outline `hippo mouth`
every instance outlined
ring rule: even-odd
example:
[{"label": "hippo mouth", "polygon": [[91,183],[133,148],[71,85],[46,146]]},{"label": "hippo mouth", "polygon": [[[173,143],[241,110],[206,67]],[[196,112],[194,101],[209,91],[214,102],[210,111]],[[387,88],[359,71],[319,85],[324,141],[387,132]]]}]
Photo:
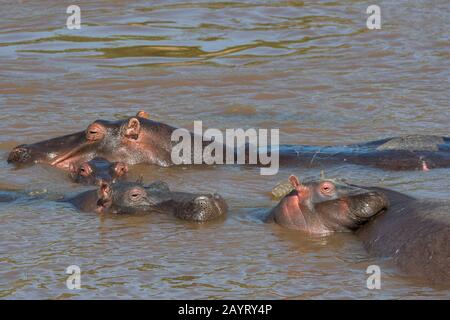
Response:
[{"label": "hippo mouth", "polygon": [[274,221],[282,225],[289,225],[291,229],[303,230],[305,231],[309,229],[308,223],[305,215],[300,204],[303,199],[302,199],[297,192],[293,192],[286,196],[284,200],[280,203],[281,207],[280,208],[283,213],[283,221],[278,221],[277,216]]},{"label": "hippo mouth", "polygon": [[86,141],[80,145],[75,147],[72,149],[58,156],[57,156],[51,160],[50,165],[62,168],[66,168],[68,167],[70,163],[74,163],[83,159],[84,160],[91,160],[89,159],[84,159],[83,154],[85,154],[89,153],[89,150],[85,150],[87,149],[95,143],[95,141]]},{"label": "hippo mouth", "polygon": [[13,163],[17,165],[24,165],[36,163],[45,163],[65,169],[68,169],[70,163],[73,163],[81,159],[86,158],[92,147],[97,141],[90,141],[85,138],[85,132],[79,132],[77,133],[68,135],[27,145],[27,144],[16,146],[11,152],[8,157],[8,163]]}]

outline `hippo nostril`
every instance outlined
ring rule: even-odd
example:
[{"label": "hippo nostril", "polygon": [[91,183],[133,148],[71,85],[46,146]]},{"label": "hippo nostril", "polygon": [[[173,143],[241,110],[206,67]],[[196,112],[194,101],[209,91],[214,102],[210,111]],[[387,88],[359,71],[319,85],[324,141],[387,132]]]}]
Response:
[{"label": "hippo nostril", "polygon": [[198,222],[205,222],[220,216],[224,213],[223,201],[218,194],[202,194],[204,195],[199,195],[192,199],[187,205],[183,207],[183,211],[177,214],[179,218],[185,219]]},{"label": "hippo nostril", "polygon": [[195,204],[199,205],[203,205],[207,203],[209,199],[208,197],[204,196],[199,196],[197,197],[196,197],[194,201],[195,203]]},{"label": "hippo nostril", "polygon": [[22,145],[13,149],[9,155],[7,160],[9,163],[14,162],[18,162],[22,163],[27,161],[27,160],[31,158],[31,153],[29,148],[24,145]]},{"label": "hippo nostril", "polygon": [[206,196],[198,196],[198,197],[194,199],[194,204],[197,211],[198,209],[198,212],[203,214],[210,210],[211,206],[211,201],[210,197]]}]

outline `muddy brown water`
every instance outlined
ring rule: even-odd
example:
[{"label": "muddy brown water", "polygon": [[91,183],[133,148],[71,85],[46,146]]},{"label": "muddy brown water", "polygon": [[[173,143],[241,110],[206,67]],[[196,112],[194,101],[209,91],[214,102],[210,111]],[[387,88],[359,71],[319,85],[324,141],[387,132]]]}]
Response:
[{"label": "muddy brown water", "polygon": [[[163,168],[137,165],[131,172],[132,179],[143,173],[146,181],[165,179],[174,190],[217,191],[227,199],[230,209],[226,220],[200,226],[157,215],[99,217],[94,214],[79,213],[68,205],[49,201],[61,195],[72,194],[84,188],[70,183],[65,174],[42,165],[17,171],[6,163],[7,152],[14,146],[80,130],[97,118],[120,119],[144,108],[154,119],[177,126],[191,128],[194,120],[203,120],[204,127],[225,128],[280,128],[280,142],[324,145],[357,142],[411,133],[449,135],[450,5],[448,1],[378,1],[382,11],[382,30],[370,31],[365,27],[367,3],[357,1],[233,1],[223,2],[137,1],[132,4],[122,1],[76,1],[81,8],[82,30],[65,29],[66,9],[74,1],[2,1],[0,15],[0,190],[19,190],[40,195],[42,199],[0,205],[0,297],[9,299],[26,298],[314,298],[396,298],[450,298],[449,291],[433,287],[401,274],[387,261],[368,256],[360,242],[349,233],[320,238],[310,238],[261,222],[258,217],[274,205],[267,195],[272,186],[294,172],[301,177],[319,175],[320,169],[281,169],[277,176],[261,177],[257,168],[219,166],[214,168]],[[358,184],[386,186],[421,198],[447,199],[449,195],[449,169],[441,169],[428,172],[391,172],[355,166],[344,165],[324,169],[329,177],[344,177]],[[365,269],[374,263],[382,269],[381,290],[367,290]],[[81,290],[67,290],[65,270],[70,264],[81,267]]]}]

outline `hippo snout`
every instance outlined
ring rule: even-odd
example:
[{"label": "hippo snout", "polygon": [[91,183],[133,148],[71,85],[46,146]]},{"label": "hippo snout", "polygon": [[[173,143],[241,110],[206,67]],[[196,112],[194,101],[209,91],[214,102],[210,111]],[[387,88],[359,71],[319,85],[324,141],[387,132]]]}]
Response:
[{"label": "hippo snout", "polygon": [[201,195],[197,196],[193,199],[180,211],[176,214],[180,218],[196,222],[204,222],[212,220],[224,215],[227,210],[227,205],[223,198],[219,194],[213,193],[215,194],[211,194]]},{"label": "hippo snout", "polygon": [[199,196],[194,199],[194,210],[193,221],[205,221],[210,220],[219,216],[223,214],[221,203],[221,197],[215,194],[213,195],[205,195]]},{"label": "hippo snout", "polygon": [[30,161],[32,157],[31,154],[31,149],[26,145],[20,145],[16,147],[9,153],[8,160],[7,158],[8,163],[26,163]]}]

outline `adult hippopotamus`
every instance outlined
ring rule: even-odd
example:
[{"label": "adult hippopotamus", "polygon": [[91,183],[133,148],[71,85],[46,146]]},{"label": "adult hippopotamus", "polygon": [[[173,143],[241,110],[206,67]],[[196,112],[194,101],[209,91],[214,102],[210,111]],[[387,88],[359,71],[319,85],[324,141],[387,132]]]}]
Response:
[{"label": "adult hippopotamus", "polygon": [[114,121],[98,120],[89,125],[86,130],[79,132],[31,144],[17,146],[11,152],[8,158],[8,163],[25,164],[46,163],[68,171],[71,165],[77,166],[96,157],[103,157],[112,162],[121,161],[128,164],[151,163],[167,166],[171,163],[170,154],[172,143],[170,139],[173,127],[147,119],[149,115],[141,110],[136,116],[123,120]]},{"label": "adult hippopotamus", "polygon": [[446,202],[422,201],[388,189],[373,187],[366,188],[328,179],[300,183],[296,177],[291,176],[290,180],[293,190],[282,199],[266,218],[266,222],[274,222],[284,227],[303,231],[309,234],[327,234],[340,231],[353,231],[362,241],[368,252],[376,256],[392,258],[396,265],[403,271],[413,276],[425,279],[431,283],[450,287],[450,203]]},{"label": "adult hippopotamus", "polygon": [[[131,165],[141,163],[169,166],[173,165],[172,154],[173,148],[179,143],[172,141],[172,134],[177,128],[158,122],[150,120],[145,112],[141,111],[135,116],[124,120],[114,121],[96,120],[84,131],[32,144],[16,146],[11,152],[8,158],[8,162],[18,164],[47,163],[63,169],[69,170],[71,164],[78,165],[95,157],[102,157],[112,161],[121,161]],[[450,167],[450,138],[435,136],[410,135],[410,136],[391,138],[364,143],[329,147],[297,145],[285,145],[279,146],[279,155],[280,165],[288,165],[308,167],[347,163],[362,165],[366,165],[395,170],[420,169],[427,170],[433,168]],[[193,146],[190,158],[192,164],[198,155]],[[223,146],[223,150],[231,150],[233,158],[237,156],[238,150]],[[203,149],[209,145],[210,141],[202,141]],[[245,154],[248,164],[248,147]],[[261,159],[258,155],[256,162],[260,163]]]},{"label": "adult hippopotamus", "polygon": [[156,182],[149,185],[145,186],[140,182],[119,182],[110,184],[103,182],[97,190],[90,190],[64,201],[68,201],[81,211],[89,212],[121,214],[146,213],[162,213],[171,214],[179,219],[197,222],[205,222],[216,219],[225,215],[227,211],[227,205],[223,198],[217,194],[199,194],[171,191],[166,183],[162,182]]},{"label": "adult hippopotamus", "polygon": [[405,135],[407,136],[394,137],[362,143],[337,146],[324,146],[288,145],[280,146],[280,165],[295,165],[305,167],[323,167],[328,165],[343,164],[347,163],[350,164],[370,166],[391,170],[421,170],[428,171],[428,169],[450,167],[450,138],[446,137],[427,135]]},{"label": "adult hippopotamus", "polygon": [[97,157],[89,161],[85,162],[78,166],[75,166],[72,162],[69,167],[70,173],[70,177],[74,183],[91,184],[99,185],[103,182],[107,182],[110,183],[115,182],[119,179],[123,179],[128,171],[128,167],[125,163],[121,162],[116,162],[112,163],[103,158]]}]

